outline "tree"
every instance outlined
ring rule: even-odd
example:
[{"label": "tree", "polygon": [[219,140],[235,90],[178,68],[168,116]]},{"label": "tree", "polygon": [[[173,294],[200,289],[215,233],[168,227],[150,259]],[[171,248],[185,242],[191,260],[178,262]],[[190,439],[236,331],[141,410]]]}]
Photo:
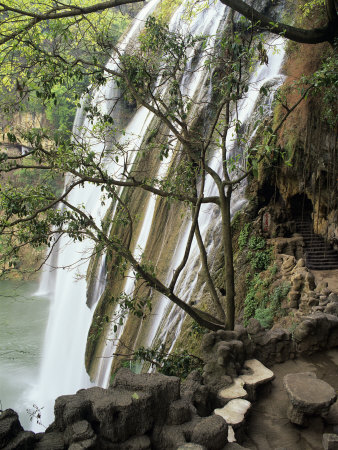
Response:
[{"label": "tree", "polygon": [[[82,18],[86,15],[96,13],[120,6],[139,2],[141,0],[112,0],[100,2],[93,5],[89,2],[85,1],[75,4],[55,1],[47,3],[34,2],[29,9],[23,1],[17,0],[16,2],[8,1],[4,1],[0,3],[0,13],[2,14],[1,27],[2,30],[1,35],[0,44],[6,43],[18,38],[20,39],[36,27],[40,26],[44,23],[66,18]],[[328,41],[332,43],[337,36],[338,22],[337,13],[334,0],[325,0],[325,6],[328,22],[323,28],[314,28],[310,30],[295,27],[273,20],[272,18],[261,13],[248,2],[247,3],[241,0],[222,0],[223,3],[241,14],[249,20],[263,29],[275,34],[282,35],[288,39],[302,43],[315,44]],[[324,6],[324,0],[321,2]]]},{"label": "tree", "polygon": [[[310,30],[295,27],[276,21],[262,13],[249,4],[244,2],[241,0],[220,0],[225,4],[265,30],[275,34],[281,35],[290,40],[301,43],[316,44],[327,41],[333,44],[335,38],[337,37],[338,21],[337,13],[334,0],[325,0],[325,5],[327,16],[327,24],[321,28],[314,28]],[[322,3],[324,6],[324,0]]]},{"label": "tree", "polygon": [[[92,85],[87,91],[88,96],[112,79],[117,81],[125,99],[147,108],[159,120],[159,128],[153,132],[159,135],[152,146],[141,147],[143,151],[158,151],[160,158],[166,158],[171,151],[175,153],[175,162],[168,177],[150,179],[128,162],[129,143],[122,143],[119,137],[123,131],[117,126],[110,111],[106,112],[89,102],[83,104],[92,126],[66,139],[56,133],[41,129],[31,129],[20,133],[8,132],[7,137],[13,143],[27,142],[32,150],[19,156],[1,152],[1,171],[7,173],[25,169],[52,173],[69,174],[73,175],[62,195],[56,195],[46,185],[30,186],[20,190],[11,185],[2,187],[0,200],[2,209],[1,232],[13,243],[7,258],[16,253],[20,247],[29,243],[37,247],[42,244],[53,245],[52,236],[67,234],[74,240],[91,239],[96,245],[96,252],[106,248],[115,254],[122,271],[126,272],[126,265],[131,265],[138,276],[181,308],[199,324],[213,330],[234,327],[235,300],[230,209],[231,195],[236,186],[253,171],[253,167],[266,157],[271,158],[271,149],[276,132],[298,104],[305,98],[311,86],[302,92],[296,104],[288,108],[275,129],[266,126],[264,143],[254,149],[245,133],[238,134],[239,145],[244,149],[244,159],[251,161],[248,167],[237,165],[238,155],[230,155],[228,151],[228,137],[234,127],[239,133],[242,125],[236,115],[237,106],[249,88],[249,70],[259,62],[266,63],[266,53],[260,38],[246,21],[241,21],[236,31],[233,20],[229,24],[231,32],[220,37],[214,52],[211,37],[184,35],[170,31],[167,25],[150,16],[134,48],[122,53],[116,48],[116,65],[109,64],[106,68],[97,58],[98,50],[108,56],[114,47],[107,38],[109,23],[92,22],[86,17],[78,23],[76,17],[92,11],[89,7],[79,8],[61,6],[45,13],[31,13],[22,28],[18,45],[3,56],[7,69],[15,69],[7,75],[6,81],[21,68],[19,98],[29,96],[31,92],[46,101],[54,98],[53,89],[56,84],[72,83],[87,77]],[[134,218],[120,193],[120,188],[141,189],[163,198],[187,203],[191,206],[192,220],[184,256],[168,285],[158,278],[152,264],[135,257],[131,247]],[[198,243],[203,268],[218,317],[214,317],[186,303],[174,293],[177,280],[187,262],[194,235]],[[217,292],[209,267],[207,254],[198,223],[201,204],[212,203],[220,207],[224,258],[225,298]],[[100,186],[106,202],[114,200],[120,213],[115,217],[126,228],[125,239],[112,235],[104,223],[98,223],[82,206],[69,201],[70,191],[86,182]],[[210,55],[205,63],[209,65],[214,86],[211,100],[192,98],[181,83],[184,69],[189,59],[195,71],[196,48],[203,48]],[[35,24],[45,21],[47,17],[51,19],[71,17],[71,22],[50,22],[42,38],[36,30],[30,35]],[[130,296],[119,299],[134,313],[141,314],[145,304]],[[210,158],[216,148],[222,153],[221,175],[210,165]],[[106,163],[107,159],[121,160],[121,176],[117,177],[110,173]],[[217,189],[217,196],[206,196],[204,190],[206,177],[211,177]],[[84,133],[91,143],[105,142],[103,149],[96,153],[82,137]],[[210,108],[212,117],[201,127],[201,109]],[[82,41],[82,49],[76,54],[70,50],[74,40]],[[15,8],[8,7],[7,13],[19,14]],[[106,8],[109,3],[100,4],[99,8]],[[112,107],[116,107],[117,98]],[[263,89],[262,94],[269,94]],[[172,144],[173,137],[177,144]]]}]

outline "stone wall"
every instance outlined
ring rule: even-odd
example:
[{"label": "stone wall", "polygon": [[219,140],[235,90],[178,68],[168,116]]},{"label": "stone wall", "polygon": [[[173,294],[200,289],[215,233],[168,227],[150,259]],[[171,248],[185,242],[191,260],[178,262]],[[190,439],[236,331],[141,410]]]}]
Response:
[{"label": "stone wall", "polygon": [[[292,332],[281,328],[274,328],[270,330],[264,330],[256,319],[251,318],[247,327],[237,326],[234,331],[220,331],[206,334],[202,343],[205,363],[203,376],[204,382],[216,390],[225,385],[230,385],[233,378],[240,374],[245,360],[255,358],[267,366],[271,366],[276,363],[280,363],[294,358],[298,355],[314,353],[321,350],[333,348],[338,346],[338,321],[337,312],[330,314],[321,311],[317,311],[311,314],[302,316],[300,321]],[[331,298],[337,301],[329,303],[338,307],[338,296]]]}]

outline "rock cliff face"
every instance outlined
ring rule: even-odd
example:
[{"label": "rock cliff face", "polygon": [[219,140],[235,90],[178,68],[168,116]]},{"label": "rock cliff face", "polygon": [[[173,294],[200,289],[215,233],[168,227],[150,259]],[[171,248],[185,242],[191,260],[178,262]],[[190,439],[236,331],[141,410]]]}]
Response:
[{"label": "rock cliff face", "polygon": [[[289,220],[312,220],[314,231],[322,236],[337,249],[338,245],[338,212],[337,183],[338,160],[337,143],[337,129],[327,118],[327,110],[332,106],[323,100],[323,93],[310,92],[309,97],[299,105],[286,121],[279,132],[277,143],[288,162],[275,168],[263,169],[260,175],[257,190],[253,189],[256,193],[261,206],[270,205],[277,205],[277,209],[281,207]],[[296,98],[293,85],[300,76],[309,76],[319,68],[324,55],[329,55],[331,50],[327,44],[312,47],[304,45],[288,44],[291,49],[288,53],[284,66],[284,70],[287,76],[283,87],[287,104],[292,105]],[[276,109],[275,118],[280,114],[280,109]]]},{"label": "rock cliff face", "polygon": [[[276,248],[275,255],[288,255],[294,257],[296,262],[305,256],[301,237],[294,236],[297,221],[310,220],[315,231],[334,247],[338,249],[338,232],[337,175],[338,159],[336,147],[336,132],[323,121],[324,104],[314,95],[303,102],[284,124],[278,135],[276,145],[285,158],[277,160],[272,166],[262,164],[257,178],[249,180],[246,195],[249,203],[241,219],[242,226],[247,222],[257,223],[257,230],[268,239],[278,239],[272,243]],[[155,264],[157,273],[161,279],[171,269],[171,260],[180,247],[189,212],[185,207],[159,200],[156,204],[152,228],[152,238],[144,252],[145,258]],[[119,295],[124,283],[114,254],[107,254],[107,282],[105,290],[98,304],[87,347],[85,366],[93,378],[98,371],[99,357],[102,353],[106,339],[112,338],[101,318],[112,316],[117,305],[111,300]],[[162,313],[163,298],[138,282],[139,291],[142,296],[151,298],[154,310],[148,311],[143,321],[132,315],[128,316],[119,344],[114,350],[118,353],[124,353],[132,348],[151,345],[155,336],[153,318]],[[290,88],[293,80],[303,74],[308,75],[320,65],[321,54],[329,51],[324,44],[311,51],[300,46],[293,50],[285,64],[286,79],[285,84],[289,104],[294,104],[295,98]],[[215,314],[205,280],[197,261],[186,276],[184,287],[189,293],[190,302]],[[223,293],[224,281],[221,274],[224,263],[219,245],[219,212],[211,211],[211,228],[206,234],[212,273],[216,277],[216,287]],[[157,342],[166,342],[169,349],[177,331],[182,334],[177,343],[183,347],[187,344],[187,330],[191,325],[191,321],[178,314],[167,312],[168,322],[157,323]],[[237,294],[237,318],[242,321],[242,311],[246,292],[243,260],[239,252],[235,262]],[[131,213],[140,229],[148,199],[144,194],[132,194],[125,191],[125,199],[131,207]],[[158,169],[158,162],[152,153],[144,153],[138,161],[140,173],[155,174]],[[146,135],[142,148],[148,148],[168,132],[155,119],[151,127],[157,132]],[[297,275],[307,284],[311,283],[305,276],[294,273],[284,279],[293,285],[289,297],[300,298],[302,294],[297,287]],[[264,211],[271,215],[272,225],[266,233],[261,230],[261,222]],[[97,267],[92,263],[89,280],[92,287]],[[268,120],[273,123],[281,113],[276,109]],[[112,233],[122,233],[115,222],[112,227]],[[112,371],[118,367],[118,362],[114,361]],[[235,233],[234,246],[239,235]],[[127,235],[121,235],[121,239],[128,239]],[[174,160],[170,163],[174,165],[179,162]],[[136,205],[140,206],[142,214]],[[136,244],[135,237],[132,245]]]}]

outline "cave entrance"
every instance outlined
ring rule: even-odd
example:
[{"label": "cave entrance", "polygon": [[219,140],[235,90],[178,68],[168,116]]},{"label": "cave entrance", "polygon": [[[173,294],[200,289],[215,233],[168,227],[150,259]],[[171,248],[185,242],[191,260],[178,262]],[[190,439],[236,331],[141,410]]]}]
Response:
[{"label": "cave entrance", "polygon": [[311,201],[306,194],[297,194],[290,198],[290,206],[292,217],[295,220],[308,221],[312,221],[313,206]]}]

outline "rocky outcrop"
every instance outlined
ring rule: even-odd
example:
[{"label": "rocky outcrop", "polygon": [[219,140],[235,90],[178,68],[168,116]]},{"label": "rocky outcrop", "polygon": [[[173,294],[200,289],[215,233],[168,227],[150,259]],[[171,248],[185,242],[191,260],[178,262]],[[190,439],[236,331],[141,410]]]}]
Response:
[{"label": "rocky outcrop", "polygon": [[[240,374],[245,360],[254,358],[269,366],[292,359],[301,354],[311,354],[317,351],[338,346],[338,316],[320,311],[316,311],[300,317],[293,331],[276,327],[269,330],[263,329],[258,320],[251,318],[247,327],[237,326],[233,332],[221,331],[210,333],[204,336],[202,343],[205,364],[203,373],[204,383],[218,388],[232,385],[232,379]],[[329,295],[330,300],[336,299],[335,293]],[[333,300],[327,304],[336,304]]]},{"label": "rocky outcrop", "polygon": [[[0,447],[7,449],[58,450],[98,449],[127,450],[172,449],[185,448],[211,450],[234,448],[226,443],[242,442],[247,416],[256,397],[256,392],[264,385],[268,385],[275,375],[261,363],[273,364],[284,361],[302,353],[308,354],[320,349],[338,346],[338,317],[320,311],[304,317],[293,333],[281,329],[263,330],[256,318],[251,320],[247,328],[239,326],[233,331],[219,331],[204,335],[203,346],[206,362],[203,374],[193,371],[182,385],[179,378],[165,376],[161,374],[145,374],[137,375],[126,369],[119,370],[110,389],[95,387],[79,391],[74,395],[60,396],[55,403],[55,420],[43,434],[23,430],[15,412],[7,409],[0,416]],[[338,413],[332,406],[331,417]],[[329,404],[335,401],[332,395]]]},{"label": "rocky outcrop", "polygon": [[[96,387],[79,391],[74,395],[60,396],[55,403],[55,420],[47,429],[45,433],[34,434],[23,430],[15,412],[8,409],[0,415],[0,447],[7,449],[72,450],[85,449],[139,450],[160,449],[175,449],[188,443],[193,443],[197,448],[215,450],[224,448],[227,443],[228,426],[225,420],[218,415],[200,416],[192,402],[197,400],[203,390],[194,372],[180,393],[180,379],[176,377],[169,377],[159,374],[147,374],[137,375],[126,369],[121,369],[116,376],[113,386],[107,390]],[[207,395],[202,395],[200,403],[206,400]]]}]

